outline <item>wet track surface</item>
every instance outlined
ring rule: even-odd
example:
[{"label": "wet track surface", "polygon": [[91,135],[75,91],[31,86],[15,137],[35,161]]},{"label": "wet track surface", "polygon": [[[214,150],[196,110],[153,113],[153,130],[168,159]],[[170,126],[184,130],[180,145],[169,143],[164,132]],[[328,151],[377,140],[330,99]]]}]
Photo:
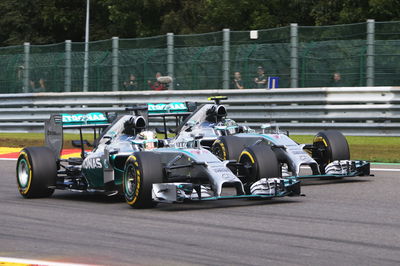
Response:
[{"label": "wet track surface", "polygon": [[[302,190],[306,197],[287,198],[267,201],[235,200],[218,201],[192,204],[164,205],[148,210],[134,210],[118,198],[110,198],[105,196],[58,191],[51,198],[27,200],[22,198],[17,191],[15,179],[15,161],[0,161],[0,226],[0,256],[108,265],[268,265],[400,265],[400,172],[374,171],[376,177],[359,177],[344,181],[310,183],[303,186]],[[374,166],[373,168],[395,168],[395,166]]]}]

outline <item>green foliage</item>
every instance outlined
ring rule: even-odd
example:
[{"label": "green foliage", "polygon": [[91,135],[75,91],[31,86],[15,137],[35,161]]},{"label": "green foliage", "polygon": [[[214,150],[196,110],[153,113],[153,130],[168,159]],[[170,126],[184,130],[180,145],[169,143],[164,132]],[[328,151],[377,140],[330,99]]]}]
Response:
[{"label": "green foliage", "polygon": [[[91,0],[90,35],[92,40],[108,39],[115,35],[124,38],[132,38],[158,35],[173,32],[177,34],[202,33],[213,31],[219,31],[224,28],[235,30],[261,29],[286,26],[291,23],[298,23],[302,25],[326,25],[362,22],[369,18],[374,18],[378,21],[400,20],[400,2],[396,0],[273,0],[266,1],[250,0],[232,1],[228,0]],[[76,42],[84,40],[86,0],[28,0],[24,1],[2,0],[0,4],[0,45],[18,45],[26,41],[37,44],[60,42],[69,39]]]}]

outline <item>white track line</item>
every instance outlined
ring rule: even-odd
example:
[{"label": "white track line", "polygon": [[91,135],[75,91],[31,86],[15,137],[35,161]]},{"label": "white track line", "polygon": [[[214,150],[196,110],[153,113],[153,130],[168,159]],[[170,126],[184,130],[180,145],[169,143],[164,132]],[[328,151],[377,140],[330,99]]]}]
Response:
[{"label": "white track line", "polygon": [[87,266],[90,264],[84,264],[64,263],[56,262],[44,261],[36,260],[24,259],[10,258],[4,257],[0,257],[0,264],[8,265],[3,263],[7,263],[20,264],[31,265],[50,266]]},{"label": "white track line", "polygon": [[400,169],[396,169],[384,168],[372,168],[369,170],[374,171],[380,171],[395,172],[400,172]]}]

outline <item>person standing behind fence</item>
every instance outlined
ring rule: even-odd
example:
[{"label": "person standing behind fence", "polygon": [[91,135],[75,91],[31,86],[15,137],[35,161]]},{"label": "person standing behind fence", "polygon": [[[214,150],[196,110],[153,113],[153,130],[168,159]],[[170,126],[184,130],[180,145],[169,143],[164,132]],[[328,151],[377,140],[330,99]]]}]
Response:
[{"label": "person standing behind fence", "polygon": [[133,91],[138,89],[138,85],[136,80],[136,76],[134,74],[130,74],[129,79],[129,80],[124,82],[124,84],[125,90],[129,91]]},{"label": "person standing behind fence", "polygon": [[44,78],[39,78],[39,79],[36,83],[34,80],[30,80],[31,91],[34,92],[44,92],[46,91],[46,87],[45,80]]},{"label": "person standing behind fence", "polygon": [[333,87],[343,87],[343,83],[342,81],[341,74],[338,72],[334,72],[336,73],[333,73],[331,85]]},{"label": "person standing behind fence", "polygon": [[153,82],[149,80],[147,82],[150,88],[157,91],[166,90],[166,88],[165,84],[162,83],[158,81],[158,77],[159,78],[162,76],[160,72],[157,72],[155,76],[156,80],[156,81]]},{"label": "person standing behind fence", "polygon": [[256,84],[256,88],[267,88],[267,79],[264,73],[264,68],[261,66],[260,65],[257,69],[257,73],[258,75],[254,80],[254,81]]},{"label": "person standing behind fence", "polygon": [[234,79],[233,79],[231,88],[236,89],[244,89],[243,80],[241,78],[241,73],[239,72],[235,72],[234,75]]}]

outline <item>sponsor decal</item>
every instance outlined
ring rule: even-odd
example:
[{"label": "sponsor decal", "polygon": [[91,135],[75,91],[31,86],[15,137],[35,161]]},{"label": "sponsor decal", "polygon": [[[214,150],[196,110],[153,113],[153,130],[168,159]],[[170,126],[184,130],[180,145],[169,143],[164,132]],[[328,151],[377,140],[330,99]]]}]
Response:
[{"label": "sponsor decal", "polygon": [[148,104],[148,111],[151,112],[160,112],[164,113],[173,112],[184,112],[188,110],[185,103],[181,102],[172,102],[174,103],[170,103],[166,104],[165,103],[153,104]]},{"label": "sponsor decal", "polygon": [[101,122],[103,123],[108,122],[107,118],[103,113],[97,112],[92,112],[94,113],[82,114],[62,114],[62,121],[64,124],[67,123],[92,123]]},{"label": "sponsor decal", "polygon": [[224,167],[212,167],[211,170],[217,173],[229,173],[230,171],[230,170]]},{"label": "sponsor decal", "polygon": [[85,160],[84,159],[82,166],[82,168],[91,169],[97,169],[102,168],[101,159],[102,158],[89,158]]},{"label": "sponsor decal", "polygon": [[190,149],[189,152],[193,154],[202,155],[200,154],[204,154],[207,153],[203,151],[198,149]]}]

